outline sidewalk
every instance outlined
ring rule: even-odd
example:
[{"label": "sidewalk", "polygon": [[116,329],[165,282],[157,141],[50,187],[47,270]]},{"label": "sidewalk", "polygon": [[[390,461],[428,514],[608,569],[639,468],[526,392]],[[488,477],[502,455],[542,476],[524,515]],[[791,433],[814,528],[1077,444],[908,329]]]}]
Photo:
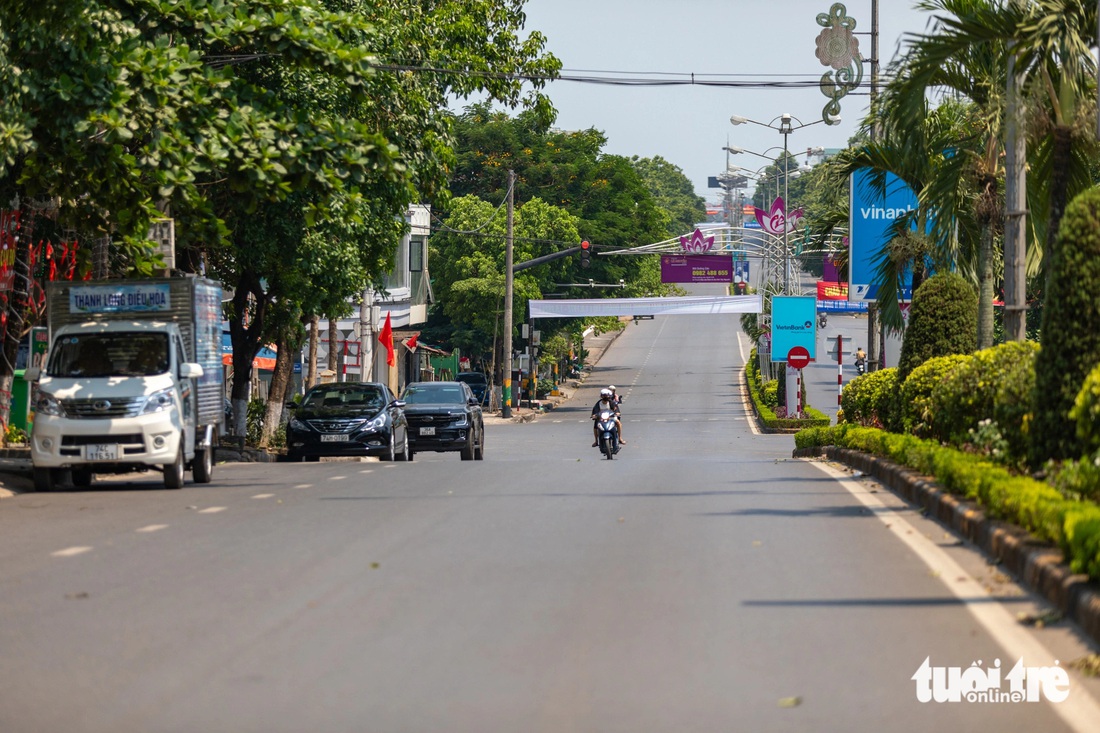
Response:
[{"label": "sidewalk", "polygon": [[570,400],[588,377],[592,367],[598,364],[607,350],[623,331],[597,334],[586,332],[584,339],[584,345],[589,354],[585,370],[579,378],[565,380],[557,387],[560,394],[536,401],[537,408],[533,409],[529,407],[513,408],[511,418],[503,418],[499,411],[484,414],[485,425],[494,425],[531,422],[546,412]]}]

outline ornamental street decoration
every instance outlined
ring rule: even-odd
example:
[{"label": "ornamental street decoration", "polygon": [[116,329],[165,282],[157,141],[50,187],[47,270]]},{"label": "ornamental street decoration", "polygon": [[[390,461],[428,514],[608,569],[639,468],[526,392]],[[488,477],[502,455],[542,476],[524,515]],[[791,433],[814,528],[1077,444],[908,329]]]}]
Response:
[{"label": "ornamental street decoration", "polygon": [[686,254],[704,254],[711,250],[714,243],[715,236],[705,237],[697,227],[691,236],[680,236],[680,242],[682,251]]},{"label": "ornamental street decoration", "polygon": [[820,81],[820,88],[823,94],[831,100],[823,107],[822,120],[830,125],[839,123],[840,100],[860,86],[863,76],[863,59],[859,52],[859,43],[853,32],[856,27],[856,20],[848,16],[845,6],[840,3],[834,3],[828,12],[817,15],[817,23],[823,28],[816,40],[816,55],[823,66],[831,67],[834,71],[824,73]]},{"label": "ornamental street decoration", "polygon": [[804,216],[803,208],[796,209],[788,214],[785,209],[785,203],[783,197],[777,197],[768,212],[754,207],[755,217],[761,228],[768,233],[779,236],[795,230]]}]

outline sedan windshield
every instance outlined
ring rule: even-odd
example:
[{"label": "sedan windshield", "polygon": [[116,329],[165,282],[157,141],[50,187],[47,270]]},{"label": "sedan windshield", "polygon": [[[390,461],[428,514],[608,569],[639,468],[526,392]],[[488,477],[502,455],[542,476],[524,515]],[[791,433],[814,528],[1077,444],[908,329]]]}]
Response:
[{"label": "sedan windshield", "polygon": [[347,408],[368,411],[377,411],[382,409],[386,403],[382,390],[376,385],[342,384],[328,384],[317,387],[307,392],[300,406],[307,409],[330,408]]},{"label": "sedan windshield", "polygon": [[461,405],[465,404],[464,392],[461,385],[444,383],[425,383],[409,385],[404,395],[404,401],[408,404],[450,404]]},{"label": "sedan windshield", "polygon": [[168,368],[168,337],[167,333],[139,332],[109,332],[73,335],[60,337],[54,345],[47,372],[52,377],[83,377],[150,376],[165,373]]}]

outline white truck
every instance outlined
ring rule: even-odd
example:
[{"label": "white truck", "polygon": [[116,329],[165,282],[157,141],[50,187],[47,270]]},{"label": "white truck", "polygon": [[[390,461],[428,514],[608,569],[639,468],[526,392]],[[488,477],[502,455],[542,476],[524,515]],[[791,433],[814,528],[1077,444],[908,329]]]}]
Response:
[{"label": "white truck", "polygon": [[218,433],[225,416],[221,353],[221,288],[216,282],[196,277],[176,277],[156,280],[121,280],[50,283],[46,292],[50,347],[44,369],[28,368],[26,380],[38,383],[33,402],[35,413],[30,443],[36,491],[50,491],[70,478],[75,486],[89,486],[97,473],[117,473],[156,468],[163,471],[165,488],[182,488],[185,469],[190,469],[195,483],[211,482]]}]

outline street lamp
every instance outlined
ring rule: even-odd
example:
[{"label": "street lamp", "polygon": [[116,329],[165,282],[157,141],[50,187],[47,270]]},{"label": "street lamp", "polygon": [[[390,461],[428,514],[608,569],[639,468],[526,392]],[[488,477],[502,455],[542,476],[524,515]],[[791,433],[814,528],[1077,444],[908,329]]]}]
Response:
[{"label": "street lamp", "polygon": [[[731,124],[738,125],[749,123],[775,130],[783,135],[784,185],[784,205],[789,207],[789,192],[788,137],[793,131],[826,121],[819,119],[809,123],[805,123],[788,113],[784,113],[767,124],[738,115],[731,115],[730,120]],[[785,263],[784,272],[784,293],[790,294],[790,271],[789,228],[784,220],[783,245]],[[837,116],[831,124],[837,124],[841,121]],[[758,154],[752,153],[761,157],[768,157]],[[778,121],[779,125],[774,124]]]}]

